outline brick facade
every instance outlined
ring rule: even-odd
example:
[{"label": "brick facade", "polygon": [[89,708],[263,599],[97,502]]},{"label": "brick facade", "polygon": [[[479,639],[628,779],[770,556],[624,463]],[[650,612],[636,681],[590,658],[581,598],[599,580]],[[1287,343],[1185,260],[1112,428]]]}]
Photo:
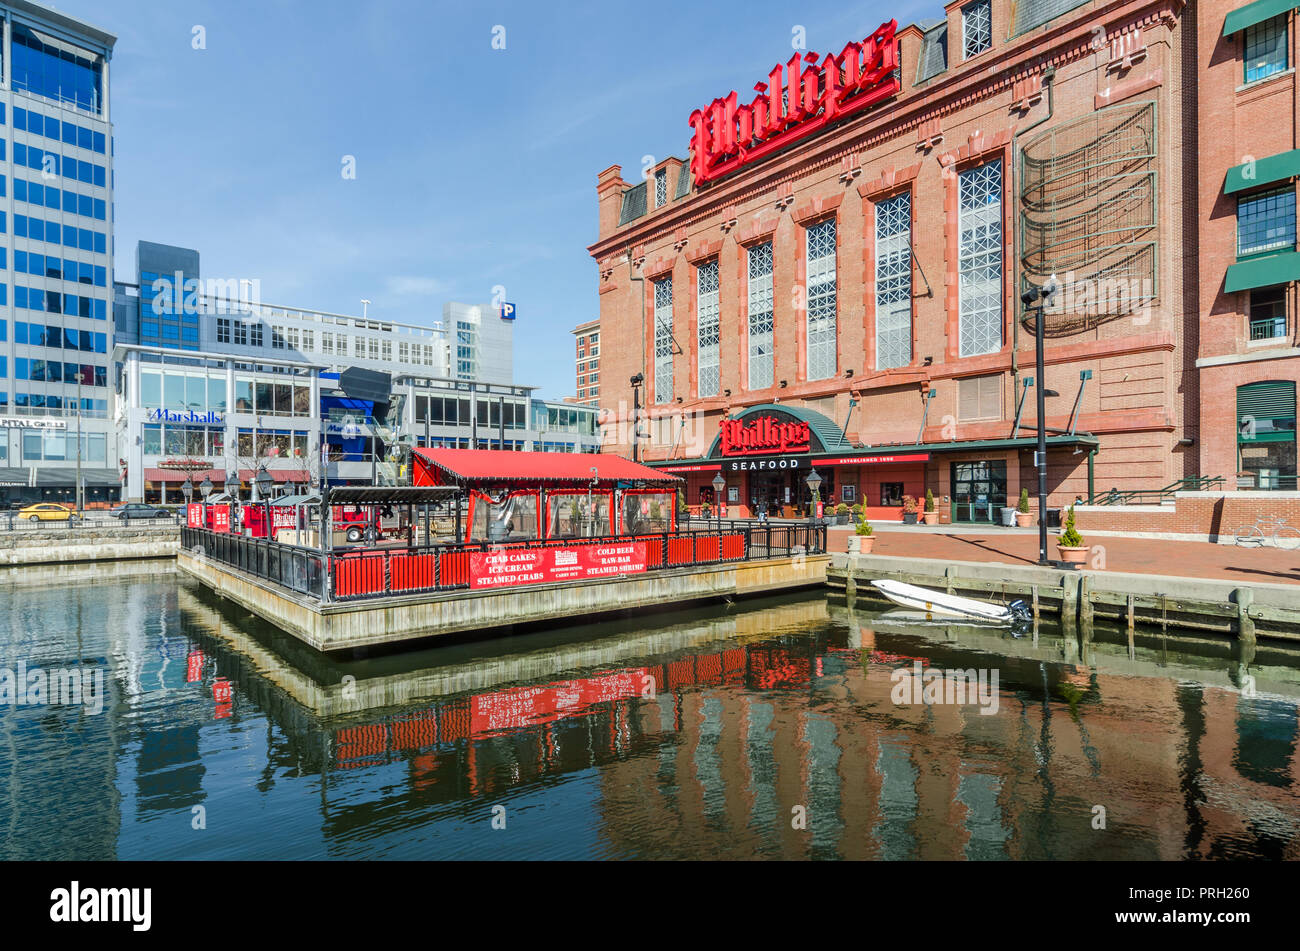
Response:
[{"label": "brick facade", "polygon": [[[1233,372],[1217,371],[1204,382],[1197,361],[1215,337],[1202,329],[1202,315],[1219,304],[1196,270],[1219,266],[1198,235],[1202,218],[1222,215],[1207,195],[1213,185],[1187,159],[1197,154],[1197,127],[1218,128],[1201,90],[1207,58],[1227,55],[1213,46],[1228,6],[1200,10],[1201,26],[1180,2],[1090,2],[1008,40],[1016,6],[1009,0],[992,0],[992,47],[962,61],[960,3],[948,4],[947,68],[924,80],[919,73],[926,34],[914,25],[898,30],[901,91],[894,97],[716,181],[678,193],[678,175],[690,175],[690,164],[671,157],[648,171],[643,214],[627,213],[637,187],[612,165],[597,177],[599,239],[588,249],[597,264],[601,325],[610,341],[601,393],[606,451],[633,454],[633,403],[641,400],[641,459],[696,459],[707,452],[721,419],[758,404],[783,403],[815,409],[840,426],[854,447],[891,448],[921,443],[953,445],[934,452],[923,479],[944,505],[954,462],[990,460],[1006,465],[1007,496],[1037,485],[1031,453],[1023,447],[964,455],[959,444],[1010,437],[1024,378],[1034,375],[1033,334],[1019,303],[1020,152],[1044,133],[1124,104],[1155,104],[1155,296],[1147,308],[1075,328],[1048,320],[1046,386],[1059,394],[1047,403],[1047,426],[1068,429],[1082,373],[1090,373],[1078,406],[1076,428],[1097,438],[1095,488],[1158,488],[1190,474],[1234,476],[1236,463],[1218,444],[1235,439],[1235,425],[1212,417],[1232,405]],[[1001,160],[1001,347],[977,356],[960,355],[959,175],[993,160]],[[901,192],[911,197],[911,360],[904,366],[876,370],[876,207]],[[806,312],[808,227],[831,218],[836,224],[836,369],[829,379],[809,379]],[[748,389],[747,247],[770,239],[773,247],[774,369],[772,387]],[[720,384],[717,395],[699,395],[697,268],[716,259],[719,274]],[[672,277],[673,398],[654,404],[655,279]],[[1049,452],[1049,502],[1058,506],[1088,493],[1088,453],[1064,448]],[[963,414],[958,402],[962,379],[993,376],[996,412]],[[782,54],[778,48],[746,57],[757,81]],[[655,204],[655,172],[667,173],[671,200]],[[847,475],[864,489],[885,477],[865,470]],[[1022,422],[1035,425],[1034,393],[1030,389]],[[727,91],[701,90],[699,105]],[[629,380],[639,373],[645,381],[635,396]]]}]

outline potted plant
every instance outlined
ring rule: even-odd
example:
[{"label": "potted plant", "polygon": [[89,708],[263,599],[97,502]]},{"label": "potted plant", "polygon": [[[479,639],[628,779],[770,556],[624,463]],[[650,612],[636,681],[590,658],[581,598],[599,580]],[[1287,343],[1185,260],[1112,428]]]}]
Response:
[{"label": "potted plant", "polygon": [[873,527],[865,519],[860,518],[856,521],[854,534],[848,538],[848,552],[852,554],[867,554],[871,553],[874,543]]},{"label": "potted plant", "polygon": [[712,507],[709,501],[704,501],[701,505],[701,518],[707,519],[711,517]]},{"label": "potted plant", "polygon": [[1057,547],[1062,561],[1075,564],[1082,564],[1086,562],[1089,549],[1075,528],[1075,522],[1074,505],[1068,508],[1064,529],[1058,537]]},{"label": "potted plant", "polygon": [[846,525],[850,522],[848,517],[849,509],[847,503],[841,502],[836,506],[836,513],[837,519],[836,524],[841,525]]},{"label": "potted plant", "polygon": [[1019,527],[1027,527],[1034,524],[1034,518],[1030,511],[1029,497],[1027,488],[1021,488],[1020,496],[1017,508],[1016,522]]},{"label": "potted plant", "polygon": [[934,496],[931,490],[927,488],[925,496],[923,518],[924,524],[929,525],[937,524],[939,515],[936,509]]},{"label": "potted plant", "polygon": [[851,508],[851,520],[854,525],[864,518],[864,506],[860,503],[855,503]]},{"label": "potted plant", "polygon": [[916,524],[918,520],[918,509],[917,500],[914,496],[908,495],[904,495],[903,500],[903,514],[902,519],[904,524]]}]

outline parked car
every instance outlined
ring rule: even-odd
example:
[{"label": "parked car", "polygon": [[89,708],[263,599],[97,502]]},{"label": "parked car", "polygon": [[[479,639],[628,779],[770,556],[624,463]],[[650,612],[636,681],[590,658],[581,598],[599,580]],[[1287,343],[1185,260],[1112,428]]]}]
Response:
[{"label": "parked car", "polygon": [[120,505],[110,510],[108,515],[120,519],[145,518],[172,518],[172,512],[165,508],[144,503],[133,502]]},{"label": "parked car", "polygon": [[64,506],[52,503],[37,503],[19,509],[18,518],[26,518],[34,522],[47,521],[66,521],[77,518],[76,513]]}]

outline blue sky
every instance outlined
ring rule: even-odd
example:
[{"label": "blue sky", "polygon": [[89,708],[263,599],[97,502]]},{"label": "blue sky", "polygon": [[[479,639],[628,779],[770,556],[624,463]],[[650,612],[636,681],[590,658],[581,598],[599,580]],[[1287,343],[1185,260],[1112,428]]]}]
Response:
[{"label": "blue sky", "polygon": [[[426,0],[55,0],[54,7],[114,32],[119,38],[111,68],[115,134],[117,276],[133,277],[135,244],[140,238],[199,249],[204,277],[259,279],[263,301],[355,314],[368,297],[372,316],[425,325],[439,318],[444,300],[488,303],[497,284],[517,306],[515,378],[553,399],[574,393],[572,326],[598,315],[596,267],[584,249],[596,239],[595,175],[616,162],[632,181],[645,156],[687,155],[689,112],[734,89],[744,92],[790,54],[792,29],[803,26],[810,51],[836,52],[893,16],[903,26],[922,17],[942,16],[941,4],[653,3],[445,3]],[[505,27],[505,50],[492,49],[493,27]],[[194,26],[204,27],[206,49],[194,50]],[[356,179],[340,174],[348,155],[355,156]]]}]

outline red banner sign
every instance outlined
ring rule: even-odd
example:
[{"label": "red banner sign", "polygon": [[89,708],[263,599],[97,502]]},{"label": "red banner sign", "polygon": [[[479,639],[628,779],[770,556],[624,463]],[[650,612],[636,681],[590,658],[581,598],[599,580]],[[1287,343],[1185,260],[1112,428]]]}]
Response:
[{"label": "red banner sign", "polygon": [[691,167],[696,186],[714,180],[820,130],[833,121],[852,115],[897,93],[900,87],[896,21],[890,20],[863,41],[848,44],[838,57],[829,54],[818,64],[801,68],[802,62],[817,64],[818,53],[794,54],[785,66],[778,64],[770,71],[767,82],[754,86],[759,95],[748,105],[739,105],[736,91],[691,114],[689,121],[693,130]]},{"label": "red banner sign", "polygon": [[811,431],[809,425],[803,422],[785,422],[770,416],[764,416],[747,423],[740,420],[724,419],[720,421],[721,434],[720,451],[723,456],[808,452],[811,444]]},{"label": "red banner sign", "polygon": [[817,460],[816,465],[821,466],[854,465],[925,462],[930,460],[930,453],[906,453],[901,454],[872,455],[868,456],[840,457],[835,459],[823,460]]},{"label": "red banner sign", "polygon": [[584,580],[646,572],[646,547],[644,542],[620,542],[569,547],[518,549],[504,548],[472,553],[470,557],[471,588],[495,588],[563,581]]},{"label": "red banner sign", "polygon": [[216,504],[209,506],[209,510],[211,525],[211,529],[216,532],[229,533],[231,530],[231,508],[229,504]]},{"label": "red banner sign", "polygon": [[203,523],[203,505],[195,503],[191,503],[187,505],[187,527],[192,528],[201,528],[205,527]]}]

